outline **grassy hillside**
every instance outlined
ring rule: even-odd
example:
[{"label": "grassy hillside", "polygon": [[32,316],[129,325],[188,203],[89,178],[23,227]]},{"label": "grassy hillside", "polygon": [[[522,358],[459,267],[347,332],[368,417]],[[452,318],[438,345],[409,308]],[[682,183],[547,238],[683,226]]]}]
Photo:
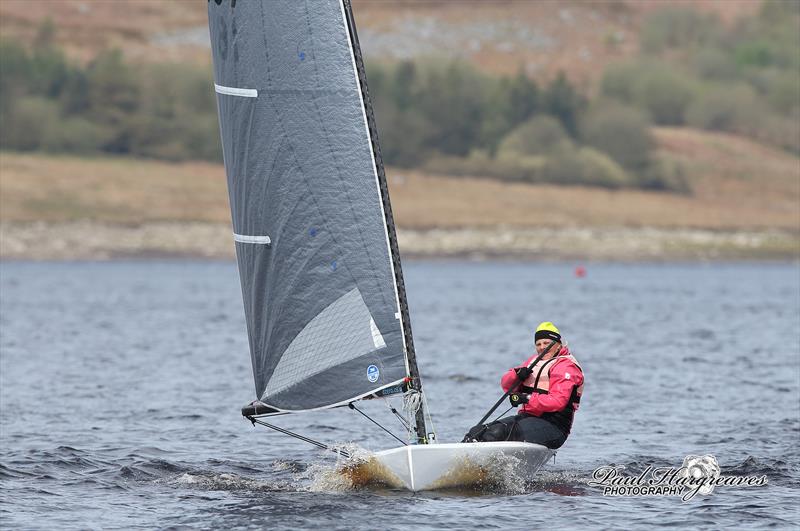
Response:
[{"label": "grassy hillside", "polygon": [[64,221],[87,220],[127,224],[135,224],[156,221],[204,221],[222,223],[230,223],[224,172],[222,165],[194,162],[177,164],[112,157],[82,158],[71,156],[52,156],[3,152],[0,156],[0,221],[44,222],[53,223]]},{"label": "grassy hillside", "polygon": [[463,179],[408,173],[406,179],[392,183],[391,190],[396,217],[401,225],[415,228],[502,225],[522,227],[563,226],[607,227],[611,226],[676,228],[683,227],[725,230],[753,228],[775,228],[800,231],[800,164],[794,156],[750,141],[721,134],[677,129],[662,128],[656,131],[662,155],[687,162],[687,180],[693,191],[692,196],[625,190],[613,191],[582,187],[568,188],[544,185],[504,184],[476,178]]},{"label": "grassy hillside", "polygon": [[[416,229],[501,226],[516,227],[618,227],[705,228],[717,230],[752,229],[777,229],[800,231],[800,166],[796,157],[746,140],[722,134],[663,128],[656,131],[662,155],[690,162],[687,177],[694,195],[682,196],[652,192],[502,183],[477,177],[456,178],[389,169],[390,189],[396,219],[399,227]],[[85,158],[1,153],[0,158],[0,221],[9,222],[97,220],[127,225],[159,221],[191,221],[230,223],[223,167],[205,163],[168,163],[120,158]]]},{"label": "grassy hillside", "polygon": [[[753,0],[475,1],[353,0],[385,159],[404,254],[443,255],[496,254],[541,257],[620,259],[797,258],[800,252],[800,107],[799,3]],[[220,150],[211,74],[205,3],[200,0],[102,2],[81,0],[1,0],[0,5],[0,122],[0,150],[0,169],[0,256],[14,258],[70,259],[171,253],[221,257],[231,256],[229,210]]]},{"label": "grassy hillside", "polygon": [[[355,9],[362,18],[362,44],[369,63],[370,86],[386,164],[431,174],[484,177],[514,182],[688,192],[683,172],[697,172],[656,155],[652,126],[680,126],[732,133],[800,154],[800,55],[795,48],[800,20],[800,6],[774,0],[676,3],[611,0],[594,2],[360,2]],[[192,2],[38,2],[31,4],[8,0],[0,4],[0,61],[4,67],[0,79],[0,149],[94,156],[108,154],[176,161],[221,159],[204,11]],[[201,63],[179,52],[187,47],[203,53]]]}]

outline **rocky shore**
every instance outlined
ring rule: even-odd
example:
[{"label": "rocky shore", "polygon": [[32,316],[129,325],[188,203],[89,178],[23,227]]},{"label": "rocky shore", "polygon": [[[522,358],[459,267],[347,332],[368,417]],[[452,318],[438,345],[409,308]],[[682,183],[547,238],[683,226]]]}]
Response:
[{"label": "rocky shore", "polygon": [[[498,227],[418,230],[398,229],[398,237],[402,255],[407,258],[513,258],[537,260],[627,261],[710,260],[800,260],[800,233],[780,230],[746,231],[715,231],[698,229],[612,228],[510,228]],[[0,260],[100,260],[155,257],[189,257],[207,259],[232,259],[235,253],[229,225],[215,223],[193,222],[154,222],[132,225],[80,221],[60,223],[33,223],[7,222],[0,224]]]}]

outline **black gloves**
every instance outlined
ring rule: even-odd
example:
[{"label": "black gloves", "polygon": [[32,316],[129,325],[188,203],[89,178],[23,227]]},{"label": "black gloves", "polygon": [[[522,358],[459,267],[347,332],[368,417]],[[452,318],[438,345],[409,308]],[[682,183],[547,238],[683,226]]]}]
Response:
[{"label": "black gloves", "polygon": [[527,404],[530,398],[530,394],[520,393],[516,393],[516,392],[509,395],[509,399],[512,407],[517,407],[524,404]]},{"label": "black gloves", "polygon": [[532,371],[533,370],[528,367],[521,367],[514,369],[517,376],[521,381],[523,381],[529,377],[531,375]]}]

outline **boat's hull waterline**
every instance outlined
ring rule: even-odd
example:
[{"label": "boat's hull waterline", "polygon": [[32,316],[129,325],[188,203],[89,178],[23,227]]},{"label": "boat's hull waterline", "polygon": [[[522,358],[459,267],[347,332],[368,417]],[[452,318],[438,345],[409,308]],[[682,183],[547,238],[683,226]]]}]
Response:
[{"label": "boat's hull waterline", "polygon": [[416,491],[450,489],[490,488],[495,485],[502,484],[509,479],[529,479],[554,455],[555,451],[541,445],[522,442],[486,442],[482,443],[460,443],[411,445],[378,452],[363,462],[344,464],[341,470],[356,487],[379,484]]}]

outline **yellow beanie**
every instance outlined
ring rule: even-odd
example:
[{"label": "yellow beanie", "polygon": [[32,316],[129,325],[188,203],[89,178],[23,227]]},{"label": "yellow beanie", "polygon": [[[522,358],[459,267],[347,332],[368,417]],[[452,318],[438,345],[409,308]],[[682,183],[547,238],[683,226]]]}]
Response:
[{"label": "yellow beanie", "polygon": [[538,341],[540,339],[550,339],[556,341],[561,341],[561,337],[560,332],[556,326],[551,322],[543,322],[538,325],[535,334],[535,341]]}]

